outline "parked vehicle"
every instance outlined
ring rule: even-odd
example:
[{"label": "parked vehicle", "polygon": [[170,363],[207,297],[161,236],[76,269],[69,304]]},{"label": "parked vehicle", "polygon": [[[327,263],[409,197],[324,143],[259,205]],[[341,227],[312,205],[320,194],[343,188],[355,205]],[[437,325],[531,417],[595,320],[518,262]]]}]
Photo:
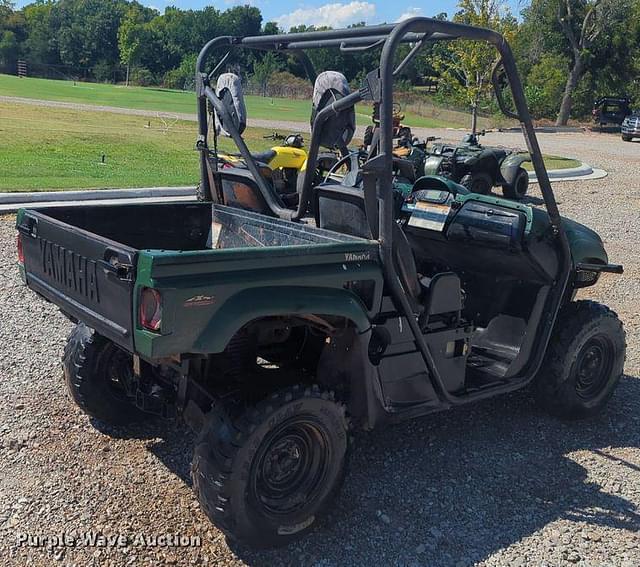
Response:
[{"label": "parked vehicle", "polygon": [[630,105],[630,99],[626,97],[616,97],[608,96],[597,99],[594,103],[592,111],[593,121],[601,128],[607,125],[613,125],[617,126],[621,125],[626,116],[630,114],[631,110]]},{"label": "parked vehicle", "polygon": [[631,141],[635,137],[640,137],[640,110],[636,110],[627,116],[622,123],[621,128],[622,141]]},{"label": "parked vehicle", "polygon": [[493,186],[501,186],[504,197],[512,199],[521,199],[525,196],[528,189],[529,179],[528,173],[522,164],[529,161],[529,156],[504,148],[482,146],[479,142],[479,136],[486,135],[483,131],[476,134],[470,134],[464,137],[461,144],[456,146],[440,143],[433,144],[427,151],[427,156],[424,167],[424,175],[440,175],[451,179],[461,184],[474,193],[489,194]]},{"label": "parked vehicle", "polygon": [[[196,65],[202,190],[207,202],[22,209],[17,216],[19,266],[25,283],[77,323],[65,350],[63,363],[67,389],[87,414],[108,422],[125,423],[153,414],[183,418],[198,433],[192,466],[193,485],[204,512],[230,538],[253,546],[284,545],[315,527],[336,496],[344,476],[352,428],[371,429],[531,386],[540,405],[556,415],[572,419],[594,415],[607,404],[624,369],[625,334],[616,313],[594,301],[575,301],[575,291],[595,284],[604,272],[622,273],[622,267],[609,263],[601,238],[587,227],[561,217],[548,179],[510,47],[498,32],[419,16],[391,25],[250,37],[216,37],[202,49]],[[502,98],[503,73],[507,78],[547,210],[473,192],[443,176],[422,176],[405,192],[394,190],[393,80],[428,41],[460,39],[488,42],[500,55],[492,76],[500,109],[513,118]],[[241,49],[278,50],[298,56],[313,80],[326,82],[330,77],[315,74],[305,51],[332,46],[344,50],[382,48],[379,67],[370,72],[360,89],[340,97],[331,92],[317,105],[296,209],[288,208],[260,173],[232,117],[234,104],[215,90],[213,76],[221,66],[213,56]],[[379,139],[359,172],[362,182],[329,179],[315,186],[315,168],[320,148],[346,144],[352,133],[354,105],[364,100],[380,103]],[[215,137],[209,131],[209,107],[222,119],[247,168],[219,168]],[[396,55],[403,42],[414,45],[398,65]]]}]

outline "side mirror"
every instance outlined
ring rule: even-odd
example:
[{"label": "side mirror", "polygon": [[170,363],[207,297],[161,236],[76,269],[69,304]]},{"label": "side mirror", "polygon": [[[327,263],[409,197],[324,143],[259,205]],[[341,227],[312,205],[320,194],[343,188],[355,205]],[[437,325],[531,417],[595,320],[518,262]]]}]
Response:
[{"label": "side mirror", "polygon": [[501,58],[498,58],[494,64],[491,76],[491,80],[498,105],[502,113],[506,116],[520,121],[520,118],[518,114],[509,109],[504,99],[503,92],[505,84],[508,85],[508,81],[505,75]]}]

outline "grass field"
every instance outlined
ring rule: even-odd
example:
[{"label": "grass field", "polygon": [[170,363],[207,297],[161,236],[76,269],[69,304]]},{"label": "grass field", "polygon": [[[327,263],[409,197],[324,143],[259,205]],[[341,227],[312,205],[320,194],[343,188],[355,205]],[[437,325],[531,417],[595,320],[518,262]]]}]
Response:
[{"label": "grass field", "polygon": [[[196,138],[196,126],[194,122],[178,121],[174,123],[143,117],[48,108],[40,108],[28,105],[0,103],[0,191],[24,191],[128,187],[196,185],[199,173],[197,152],[193,149]],[[268,148],[273,143],[261,137],[270,131],[249,128],[244,135],[250,147],[256,151]],[[229,139],[221,139],[221,147],[235,151],[235,147]],[[100,163],[104,153],[105,165]]]},{"label": "grass field", "polygon": [[[197,152],[193,149],[196,138],[196,122],[128,115],[25,105],[0,102],[0,192],[102,188],[191,185],[197,182],[199,173]],[[243,135],[252,151],[260,151],[273,145],[273,141],[262,139],[270,130],[250,128]],[[574,160],[550,155],[546,161],[549,168],[573,167],[580,164]],[[221,138],[220,146],[228,151],[238,151],[229,139]]]},{"label": "grass field", "polygon": [[[544,155],[544,160],[547,170],[557,169],[561,169],[574,168],[580,166],[581,162],[575,159],[558,156],[550,155]],[[529,171],[533,171],[533,166],[531,162],[525,162],[523,167]]]},{"label": "grass field", "polygon": [[[57,101],[169,112],[195,114],[195,93],[147,87],[126,87],[110,84],[90,83],[32,78],[21,79],[15,76],[0,74],[0,95]],[[310,117],[311,109],[310,101],[263,97],[248,95],[246,99],[248,117],[254,119],[308,122]],[[463,114],[457,119],[448,115],[446,120],[436,117],[424,117],[411,112],[406,112],[406,123],[411,126],[428,128],[464,126],[468,120]],[[362,105],[357,108],[357,120],[359,124],[370,124],[370,109],[366,106]]]}]

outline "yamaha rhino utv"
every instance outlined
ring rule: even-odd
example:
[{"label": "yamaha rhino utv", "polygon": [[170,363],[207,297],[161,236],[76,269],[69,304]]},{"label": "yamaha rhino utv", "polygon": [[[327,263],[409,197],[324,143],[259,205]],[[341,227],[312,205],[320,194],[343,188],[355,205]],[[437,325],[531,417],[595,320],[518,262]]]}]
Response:
[{"label": "yamaha rhino utv", "polygon": [[[560,216],[544,166],[509,44],[496,32],[427,18],[413,18],[391,25],[270,36],[214,38],[203,48],[196,63],[201,183],[206,202],[23,209],[17,215],[19,266],[26,284],[77,323],[65,349],[63,367],[69,394],[86,413],[101,421],[122,424],[156,415],[182,418],[198,432],[192,467],[193,487],[207,517],[230,538],[256,547],[285,544],[316,527],[338,493],[344,475],[352,429],[379,427],[529,387],[542,407],[564,418],[586,418],[604,409],[623,371],[626,337],[616,314],[600,303],[575,300],[579,289],[594,285],[604,272],[622,272],[621,266],[610,264],[599,236],[588,228]],[[458,38],[489,42],[498,50],[493,85],[500,86],[502,73],[510,85],[515,112],[505,106],[499,87],[495,90],[502,110],[520,119],[547,211],[504,199],[472,193],[449,179],[426,175],[400,191],[393,182],[401,167],[393,157],[393,81],[427,43]],[[266,183],[237,126],[234,100],[215,90],[215,77],[232,51],[239,49],[274,50],[298,56],[312,81],[324,82],[331,93],[315,106],[307,164],[301,173],[296,206],[284,202],[273,185]],[[352,134],[354,104],[367,100],[380,104],[378,140],[363,166],[316,185],[315,165],[321,147],[344,147]],[[306,51],[319,48],[380,51],[379,63],[356,92],[341,92],[338,82],[312,68]],[[216,155],[217,119],[236,143],[246,168],[220,168]],[[403,58],[396,55],[403,43],[411,44]]]}]

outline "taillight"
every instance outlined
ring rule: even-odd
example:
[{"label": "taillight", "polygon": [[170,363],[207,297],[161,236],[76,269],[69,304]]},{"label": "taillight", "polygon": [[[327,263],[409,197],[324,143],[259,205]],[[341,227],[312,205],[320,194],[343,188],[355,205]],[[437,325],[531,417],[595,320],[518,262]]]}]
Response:
[{"label": "taillight", "polygon": [[24,265],[24,251],[23,246],[22,237],[20,233],[19,232],[16,238],[16,241],[18,260],[19,263]]},{"label": "taillight", "polygon": [[162,297],[159,291],[152,288],[143,288],[141,293],[139,307],[139,318],[141,326],[148,330],[156,332],[160,330],[162,318]]}]

